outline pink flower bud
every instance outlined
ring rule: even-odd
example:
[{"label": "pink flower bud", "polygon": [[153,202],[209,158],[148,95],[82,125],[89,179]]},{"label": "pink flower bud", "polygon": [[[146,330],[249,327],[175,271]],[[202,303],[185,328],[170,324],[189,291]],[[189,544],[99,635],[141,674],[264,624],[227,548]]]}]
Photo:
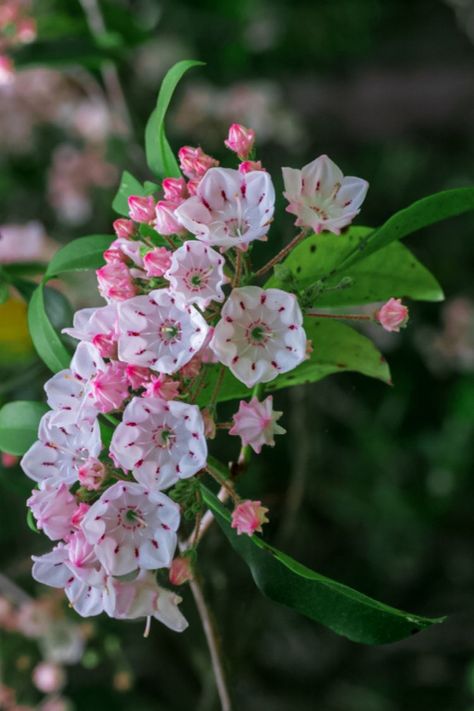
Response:
[{"label": "pink flower bud", "polygon": [[1,454],[1,458],[2,466],[5,468],[10,468],[15,467],[19,460],[19,457],[15,455],[9,454],[11,453],[2,452]]},{"label": "pink flower bud", "polygon": [[150,377],[150,373],[149,369],[144,367],[128,364],[125,369],[125,374],[128,382],[131,388],[135,390],[139,388],[144,387],[148,382]]},{"label": "pink flower bud", "polygon": [[257,171],[261,171],[266,172],[262,165],[260,161],[245,161],[239,164],[238,169],[241,174],[245,174],[249,172]]},{"label": "pink flower bud", "polygon": [[375,317],[376,319],[385,330],[389,332],[399,332],[400,328],[405,326],[409,317],[409,312],[407,307],[403,305],[400,299],[391,298],[376,312]]},{"label": "pink flower bud", "polygon": [[188,197],[188,193],[185,178],[166,178],[162,181],[162,185],[164,193],[164,199],[180,203]]},{"label": "pink flower bud", "polygon": [[228,137],[224,142],[228,149],[236,153],[241,160],[245,160],[252,150],[255,140],[255,131],[234,122],[229,129]]},{"label": "pink flower bud", "polygon": [[155,211],[156,219],[154,224],[157,232],[163,235],[170,235],[183,233],[183,227],[178,221],[174,214],[175,209],[179,206],[180,203],[172,201],[162,200],[157,203]]},{"label": "pink flower bud", "polygon": [[118,218],[113,223],[113,228],[118,238],[122,238],[129,239],[134,236],[135,232],[135,226],[132,220],[127,219],[123,218]]},{"label": "pink flower bud", "polygon": [[95,491],[99,489],[106,475],[106,470],[104,464],[94,457],[90,457],[85,462],[78,470],[78,476],[81,486],[90,491]]},{"label": "pink flower bud", "polygon": [[146,386],[145,392],[143,393],[143,397],[148,398],[158,397],[166,400],[173,400],[177,398],[179,394],[179,383],[174,381],[163,374],[158,375],[160,376],[152,376],[149,383]]},{"label": "pink flower bud", "polygon": [[108,264],[96,271],[99,291],[104,298],[113,301],[122,301],[131,298],[137,293],[129,271],[126,265],[119,261]]},{"label": "pink flower bud", "polygon": [[184,584],[184,583],[193,579],[193,574],[190,557],[186,556],[184,557],[177,557],[172,562],[169,573],[169,579],[172,585],[178,586]]},{"label": "pink flower bud", "polygon": [[231,527],[237,530],[238,535],[244,533],[248,535],[252,535],[256,532],[262,532],[262,524],[267,523],[269,519],[265,516],[269,509],[261,506],[261,501],[246,500],[237,506],[232,513],[232,520]]},{"label": "pink flower bud", "polygon": [[11,59],[6,55],[0,55],[0,86],[8,86],[13,82],[15,75],[14,65]]},{"label": "pink flower bud", "polygon": [[61,667],[51,662],[41,662],[33,669],[33,682],[38,690],[46,694],[51,694],[60,690],[65,682],[65,676]]},{"label": "pink flower bud", "polygon": [[143,197],[139,196],[131,196],[128,198],[129,214],[130,218],[136,222],[141,223],[150,223],[154,220],[155,202],[152,196]]},{"label": "pink flower bud", "polygon": [[96,375],[90,380],[90,390],[89,397],[100,412],[105,413],[115,410],[120,409],[125,399],[129,396],[128,383],[125,372],[126,365],[122,362],[114,361],[106,365],[105,369],[98,371]]},{"label": "pink flower bud", "polygon": [[[80,503],[77,507],[71,518],[71,525],[75,528],[79,528],[81,523],[83,519],[90,507],[87,503]],[[94,490],[92,489],[81,482],[84,487],[89,490]],[[79,471],[79,478],[81,481],[80,469]]]},{"label": "pink flower bud", "polygon": [[197,179],[192,179],[188,181],[187,186],[188,192],[190,196],[192,196],[196,195],[197,191],[199,185],[201,180],[200,178],[195,178]]},{"label": "pink flower bud", "polygon": [[201,365],[202,365],[200,356],[196,355],[186,364],[179,371],[181,376],[185,378],[192,378],[196,377],[199,373],[201,369]]},{"label": "pink flower bud", "polygon": [[162,277],[171,265],[171,251],[163,247],[153,249],[152,251],[146,253],[143,259],[144,266],[147,276],[152,277]]},{"label": "pink flower bud", "polygon": [[178,152],[178,156],[182,172],[190,179],[200,178],[212,167],[218,166],[219,162],[210,156],[204,153],[200,147],[183,146]]},{"label": "pink flower bud", "polygon": [[92,343],[98,350],[101,356],[105,358],[116,358],[117,354],[117,341],[115,333],[100,333],[95,335],[92,339]]}]

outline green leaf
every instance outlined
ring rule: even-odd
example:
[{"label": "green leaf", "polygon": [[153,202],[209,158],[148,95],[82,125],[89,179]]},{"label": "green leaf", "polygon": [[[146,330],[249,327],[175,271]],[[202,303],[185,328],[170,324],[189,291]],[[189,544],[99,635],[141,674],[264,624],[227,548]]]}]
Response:
[{"label": "green leaf", "polygon": [[35,519],[31,510],[32,509],[28,509],[27,511],[26,520],[28,527],[31,530],[35,533],[39,534],[40,532],[38,528],[37,527]]},{"label": "green leaf", "polygon": [[[434,277],[414,256],[403,244],[395,241],[344,270],[343,277],[351,279],[350,286],[343,288],[337,288],[341,277],[335,276],[325,279],[347,255],[353,252],[361,240],[365,238],[373,232],[372,228],[360,227],[353,227],[341,235],[326,233],[312,235],[294,249],[282,265],[289,269],[298,289],[304,289],[323,279],[324,290],[312,302],[322,307],[336,307],[372,303],[385,300],[391,297],[404,297],[416,300],[437,301],[444,299],[442,289]],[[280,278],[275,275],[267,281],[266,287],[286,287]]]},{"label": "green leaf", "polygon": [[160,178],[167,177],[180,177],[181,173],[177,162],[166,137],[164,121],[167,110],[176,87],[184,74],[191,68],[197,66],[204,66],[203,62],[192,60],[184,60],[175,64],[167,73],[162,82],[157,101],[156,107],[153,111],[147,123],[145,133],[145,141],[147,162],[151,171]]},{"label": "green leaf", "polygon": [[51,278],[65,272],[77,271],[93,269],[98,269],[104,264],[103,253],[110,245],[115,238],[114,236],[104,235],[93,235],[76,239],[67,244],[56,253],[50,262],[45,275],[47,279]]},{"label": "green leaf", "polygon": [[344,636],[355,642],[367,644],[386,644],[406,638],[435,624],[443,622],[444,618],[428,618],[403,612],[371,598],[345,585],[321,575],[306,567],[267,543],[259,536],[237,535],[230,525],[230,513],[207,487],[201,484],[201,490],[205,502],[215,515],[218,524],[235,550],[248,565],[256,585],[264,595],[275,602],[282,604],[329,628],[336,633]]},{"label": "green leaf", "polygon": [[30,333],[34,346],[39,356],[52,371],[57,372],[70,366],[71,355],[61,340],[58,334],[53,327],[45,309],[44,285],[40,284],[32,295],[29,305],[28,314],[28,321]]},{"label": "green leaf", "polygon": [[39,423],[43,415],[48,411],[48,407],[43,403],[31,401],[18,401],[5,404],[0,410],[0,450],[18,456],[23,455],[37,439]]},{"label": "green leaf", "polygon": [[0,281],[0,305],[3,304],[8,300],[9,296],[9,284],[6,282]]},{"label": "green leaf", "polygon": [[338,266],[338,272],[366,257],[389,244],[432,224],[474,210],[474,187],[452,189],[436,193],[421,199],[390,217],[382,226],[374,230],[370,236],[355,249],[343,263]]},{"label": "green leaf", "polygon": [[125,170],[122,175],[120,185],[112,203],[113,209],[119,214],[126,217],[129,217],[128,199],[131,195],[144,196],[148,194],[147,190],[144,187],[132,174]]},{"label": "green leaf", "polygon": [[[385,359],[375,346],[372,341],[349,326],[337,321],[306,317],[304,326],[308,339],[312,340],[313,350],[309,360],[303,362],[295,369],[279,376],[274,380],[263,385],[264,392],[271,392],[291,386],[316,382],[331,374],[346,371],[358,372],[366,376],[378,379],[391,385],[390,370]],[[219,402],[250,396],[250,390],[227,370],[217,400]],[[208,366],[205,385],[197,399],[198,404],[205,406],[211,399],[221,366]]]},{"label": "green leaf", "polygon": [[2,265],[2,270],[11,277],[32,276],[41,275],[46,271],[47,265],[42,262],[16,262]]}]

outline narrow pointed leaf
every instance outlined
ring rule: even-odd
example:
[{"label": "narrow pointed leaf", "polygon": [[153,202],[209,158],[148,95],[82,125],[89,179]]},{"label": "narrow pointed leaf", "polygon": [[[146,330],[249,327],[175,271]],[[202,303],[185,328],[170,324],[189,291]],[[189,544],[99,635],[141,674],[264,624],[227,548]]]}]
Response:
[{"label": "narrow pointed leaf", "polygon": [[55,254],[49,264],[45,276],[48,279],[66,272],[87,270],[100,268],[105,262],[103,256],[103,252],[108,248],[115,237],[108,235],[93,235],[76,239],[66,245]]},{"label": "narrow pointed leaf", "polygon": [[145,134],[145,141],[147,162],[150,169],[155,175],[161,178],[166,177],[180,177],[181,173],[175,157],[166,137],[165,130],[165,116],[176,87],[184,74],[194,66],[203,66],[203,62],[192,60],[184,60],[175,64],[167,73],[162,82],[157,101],[156,107],[153,111],[147,123]]},{"label": "narrow pointed leaf", "polygon": [[131,195],[144,196],[148,194],[146,189],[132,174],[125,170],[122,175],[119,188],[113,200],[112,205],[113,209],[119,214],[125,217],[129,217],[128,199]]},{"label": "narrow pointed leaf", "polygon": [[0,410],[0,450],[15,455],[19,456],[23,455],[36,440],[37,436],[38,428],[41,417],[48,411],[48,407],[43,403],[31,401],[16,401],[5,404]]},{"label": "narrow pointed leaf", "polygon": [[54,328],[45,310],[44,285],[40,284],[34,292],[29,303],[28,316],[29,329],[34,346],[39,356],[53,373],[69,367],[71,355],[61,340],[60,337]]},{"label": "narrow pointed leaf", "polygon": [[201,489],[205,503],[214,513],[218,524],[235,550],[249,567],[256,585],[265,596],[296,611],[353,641],[366,644],[386,644],[406,638],[435,624],[442,622],[444,618],[429,618],[407,613],[380,602],[345,585],[330,579],[302,565],[277,549],[269,545],[259,536],[237,535],[230,525],[230,513],[207,487],[201,483]]}]

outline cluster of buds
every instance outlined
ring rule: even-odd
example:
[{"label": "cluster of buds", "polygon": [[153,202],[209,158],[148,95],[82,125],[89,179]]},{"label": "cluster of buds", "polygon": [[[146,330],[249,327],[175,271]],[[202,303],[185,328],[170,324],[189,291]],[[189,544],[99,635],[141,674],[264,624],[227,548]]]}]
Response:
[{"label": "cluster of buds", "polygon": [[36,39],[36,25],[35,21],[29,14],[29,4],[23,0],[4,0],[0,8],[0,86],[9,84],[13,81],[14,75],[14,66],[13,62],[6,52],[15,46],[32,42]]},{"label": "cluster of buds", "polygon": [[[241,501],[234,486],[222,481],[208,462],[208,443],[219,429],[240,440],[240,447],[259,453],[264,445],[274,446],[274,436],[284,434],[271,396],[259,399],[258,387],[299,366],[311,351],[303,325],[303,314],[294,292],[248,284],[252,279],[249,255],[255,241],[266,240],[274,212],[275,193],[271,177],[254,158],[254,132],[234,123],[225,143],[241,160],[237,169],[225,168],[200,148],[184,147],[178,153],[184,177],[163,179],[161,195],[130,196],[128,218],[114,221],[115,239],[104,254],[106,264],[97,271],[98,287],[107,305],[78,311],[66,333],[80,341],[69,368],[54,375],[45,386],[50,411],[42,418],[38,440],[22,459],[22,468],[38,484],[28,503],[39,528],[56,544],[51,552],[34,559],[33,575],[37,581],[64,589],[73,608],[84,617],[105,612],[115,618],[153,617],[181,632],[187,624],[178,607],[179,595],[158,585],[154,572],[166,568],[172,585],[179,585],[192,578],[192,562],[202,517],[202,502],[195,499],[194,477],[208,472],[224,486],[233,500],[232,526],[240,536],[261,532],[268,510],[258,501]],[[366,195],[367,183],[359,178],[346,178],[328,157],[323,155],[301,170],[284,169],[285,192],[298,226],[337,233],[351,222]],[[249,389],[256,388],[250,400],[240,402],[231,422],[218,422],[216,402],[227,370]],[[178,537],[190,516],[196,520],[190,553],[176,556]],[[398,322],[393,306],[379,310],[379,322],[395,331]],[[114,426],[110,444],[103,443],[99,421],[105,416]],[[200,399],[211,373],[216,375],[211,393]]]}]

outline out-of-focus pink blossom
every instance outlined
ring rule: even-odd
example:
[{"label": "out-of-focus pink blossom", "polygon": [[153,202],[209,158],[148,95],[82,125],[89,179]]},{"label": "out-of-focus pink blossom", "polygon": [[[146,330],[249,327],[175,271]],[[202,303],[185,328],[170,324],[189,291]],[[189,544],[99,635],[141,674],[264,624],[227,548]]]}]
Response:
[{"label": "out-of-focus pink blossom", "polygon": [[13,83],[15,77],[15,73],[13,61],[6,55],[0,55],[0,89]]},{"label": "out-of-focus pink blossom", "polygon": [[178,156],[182,172],[189,178],[192,179],[200,178],[212,167],[219,166],[219,161],[204,153],[200,147],[183,146],[178,152]]},{"label": "out-of-focus pink blossom", "polygon": [[19,457],[6,452],[1,452],[1,458],[2,466],[5,468],[12,468],[16,466],[19,461]]},{"label": "out-of-focus pink blossom", "polygon": [[179,586],[193,579],[193,574],[190,556],[181,556],[174,559],[172,562],[169,573],[169,579],[172,585]]},{"label": "out-of-focus pink blossom", "polygon": [[61,689],[65,682],[65,674],[61,667],[50,662],[41,662],[33,669],[33,682],[38,690],[46,694],[50,694],[58,692]]},{"label": "out-of-focus pink blossom", "polygon": [[236,153],[241,160],[246,160],[253,148],[255,140],[255,131],[245,127],[240,124],[234,123],[229,128],[228,138],[224,142],[227,148]]},{"label": "out-of-focus pink blossom", "polygon": [[399,332],[400,328],[404,327],[408,321],[409,313],[408,308],[404,305],[402,303],[401,299],[390,298],[376,313],[376,319],[384,329],[389,332]]},{"label": "out-of-focus pink blossom", "polygon": [[99,460],[95,458],[90,458],[78,469],[78,476],[80,484],[86,489],[90,491],[98,490],[101,486],[106,474],[106,470],[104,464]]},{"label": "out-of-focus pink blossom", "polygon": [[267,523],[269,519],[265,516],[269,509],[261,506],[261,501],[246,500],[237,506],[232,513],[232,518],[231,527],[237,530],[237,535],[245,534],[252,535],[256,532],[262,532],[262,524]]},{"label": "out-of-focus pink blossom", "polygon": [[164,247],[158,247],[145,254],[143,260],[144,267],[148,277],[162,277],[169,268],[171,264],[171,260],[172,252]]},{"label": "out-of-focus pink blossom", "polygon": [[155,199],[151,196],[130,196],[128,199],[129,214],[130,218],[136,222],[148,224],[152,222],[155,216]]},{"label": "out-of-focus pink blossom", "polygon": [[114,262],[107,264],[96,271],[99,291],[104,298],[111,301],[123,301],[132,298],[136,293],[136,289],[133,283],[129,270],[126,265],[120,262]]}]

